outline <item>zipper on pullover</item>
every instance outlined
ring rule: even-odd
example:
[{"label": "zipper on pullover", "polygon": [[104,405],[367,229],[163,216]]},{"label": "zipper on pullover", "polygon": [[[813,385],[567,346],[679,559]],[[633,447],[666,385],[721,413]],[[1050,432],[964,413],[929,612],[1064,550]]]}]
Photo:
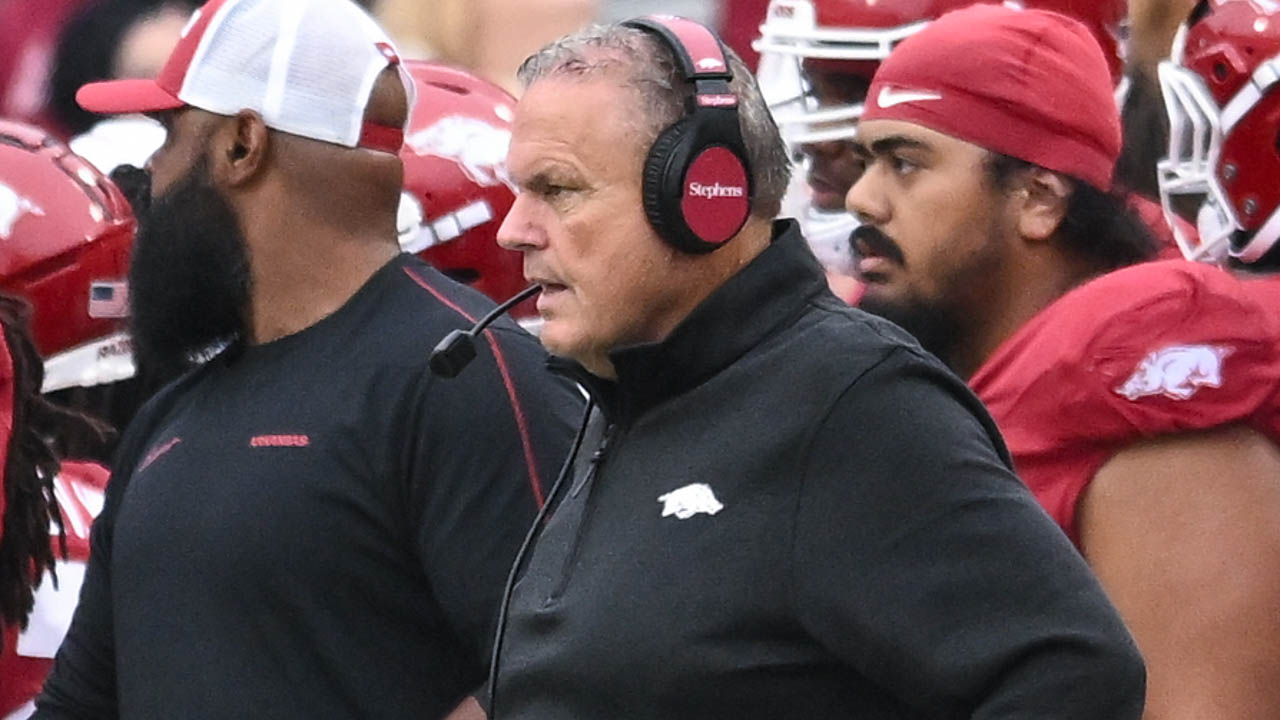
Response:
[{"label": "zipper on pullover", "polygon": [[[598,475],[617,431],[617,424],[611,423],[606,427],[599,445],[593,453],[581,478],[575,479],[565,503],[560,506],[563,511],[567,504],[575,513],[572,540],[567,548],[559,579],[543,604],[548,606],[558,601],[563,594],[572,576],[574,567],[590,520],[591,486]],[[584,491],[586,496],[578,498]]]}]

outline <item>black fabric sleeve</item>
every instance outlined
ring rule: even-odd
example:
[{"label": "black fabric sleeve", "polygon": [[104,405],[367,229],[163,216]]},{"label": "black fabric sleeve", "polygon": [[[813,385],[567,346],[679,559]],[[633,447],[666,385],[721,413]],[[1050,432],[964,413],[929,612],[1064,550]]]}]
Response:
[{"label": "black fabric sleeve", "polygon": [[454,380],[425,375],[420,399],[422,416],[413,463],[411,500],[419,555],[438,604],[475,663],[475,678],[486,677],[500,602],[510,567],[542,502],[571,447],[584,401],[576,387],[546,370],[546,354],[536,339],[521,330],[498,328],[477,339],[478,357]]},{"label": "black fabric sleeve", "polygon": [[888,692],[929,717],[1139,719],[1143,704],[1145,676],[1140,658],[1119,617],[1081,557],[995,450],[1004,447],[980,404],[961,383],[934,362],[909,350],[898,350],[856,381],[838,400],[813,439],[796,516],[794,599],[802,622],[817,639]]}]

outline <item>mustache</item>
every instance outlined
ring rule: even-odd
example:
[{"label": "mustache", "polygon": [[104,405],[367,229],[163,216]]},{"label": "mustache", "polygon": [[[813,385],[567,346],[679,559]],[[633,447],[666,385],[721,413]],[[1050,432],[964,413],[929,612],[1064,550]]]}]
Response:
[{"label": "mustache", "polygon": [[[898,265],[905,265],[905,258],[898,244],[874,226],[868,225],[861,225],[850,232],[850,245],[855,257],[866,255],[871,255],[883,257]],[[865,248],[865,252],[861,251],[860,246]]]}]

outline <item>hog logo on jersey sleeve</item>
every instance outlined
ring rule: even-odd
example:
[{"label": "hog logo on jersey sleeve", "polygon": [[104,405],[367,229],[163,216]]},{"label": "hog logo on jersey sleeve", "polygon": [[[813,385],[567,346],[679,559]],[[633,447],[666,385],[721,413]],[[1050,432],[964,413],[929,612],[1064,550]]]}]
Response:
[{"label": "hog logo on jersey sleeve", "polygon": [[0,240],[6,240],[12,235],[14,227],[22,217],[28,214],[42,216],[46,213],[30,199],[19,195],[14,189],[0,182]]},{"label": "hog logo on jersey sleeve", "polygon": [[412,133],[405,142],[418,155],[431,155],[452,160],[459,165],[471,180],[481,185],[491,186],[503,183],[515,190],[505,168],[505,160],[511,137],[510,131],[471,117],[455,115],[444,117],[425,129]]},{"label": "hog logo on jersey sleeve", "polygon": [[1164,348],[1152,352],[1145,357],[1125,383],[1114,391],[1131,401],[1146,397],[1160,395],[1176,400],[1188,400],[1202,387],[1219,388],[1223,381],[1223,361],[1233,352],[1231,347],[1212,345],[1179,345]]}]

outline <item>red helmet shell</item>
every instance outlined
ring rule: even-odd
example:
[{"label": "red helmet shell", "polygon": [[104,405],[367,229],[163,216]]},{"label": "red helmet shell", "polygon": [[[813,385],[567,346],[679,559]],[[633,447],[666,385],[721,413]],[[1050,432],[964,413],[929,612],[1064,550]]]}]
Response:
[{"label": "red helmet shell", "polygon": [[1204,2],[1197,7],[1186,27],[1182,42],[1181,57],[1174,58],[1179,64],[1200,76],[1219,106],[1225,106],[1249,81],[1253,73],[1259,66],[1280,54],[1280,15],[1270,16],[1253,2],[1242,1]]},{"label": "red helmet shell", "polygon": [[[1273,4],[1249,0],[1200,1],[1175,39],[1173,58],[1160,69],[1173,129],[1191,134],[1190,139],[1171,142],[1170,155],[1163,165],[1190,177],[1195,173],[1206,182],[1217,207],[1230,211],[1217,225],[1236,232],[1231,253],[1246,262],[1256,261],[1280,240],[1280,65],[1280,16]],[[1198,150],[1187,158],[1186,147]]]},{"label": "red helmet shell", "polygon": [[[499,247],[496,238],[498,228],[515,200],[515,190],[506,172],[505,161],[516,99],[501,88],[464,70],[433,62],[406,61],[404,65],[416,84],[417,97],[401,157],[405,168],[401,223],[401,247],[415,253],[446,274],[473,287],[499,302],[525,288],[522,254]],[[519,319],[537,316],[533,301],[525,301],[511,313]]]},{"label": "red helmet shell", "polygon": [[1052,11],[1079,20],[1088,28],[1101,47],[1110,67],[1113,84],[1118,84],[1123,76],[1126,51],[1128,10],[1127,0],[1021,0],[1016,3],[1026,8]]},{"label": "red helmet shell", "polygon": [[[1242,228],[1251,232],[1258,231],[1280,208],[1280,84],[1273,75],[1280,67],[1280,14],[1270,14],[1257,3],[1238,0],[1206,5],[1204,14],[1188,26],[1185,38],[1182,64],[1200,77],[1222,109],[1223,140],[1220,159],[1214,168],[1215,176],[1225,190]],[[1265,65],[1272,67],[1268,75],[1271,84],[1255,95],[1247,90],[1258,85],[1255,73]]]},{"label": "red helmet shell", "polygon": [[[24,297],[34,306],[33,329],[38,348],[46,357],[119,331],[128,301],[124,284],[136,222],[127,201],[111,181],[46,131],[18,122],[0,121],[0,289]],[[108,296],[90,297],[93,284],[101,283]]]}]

